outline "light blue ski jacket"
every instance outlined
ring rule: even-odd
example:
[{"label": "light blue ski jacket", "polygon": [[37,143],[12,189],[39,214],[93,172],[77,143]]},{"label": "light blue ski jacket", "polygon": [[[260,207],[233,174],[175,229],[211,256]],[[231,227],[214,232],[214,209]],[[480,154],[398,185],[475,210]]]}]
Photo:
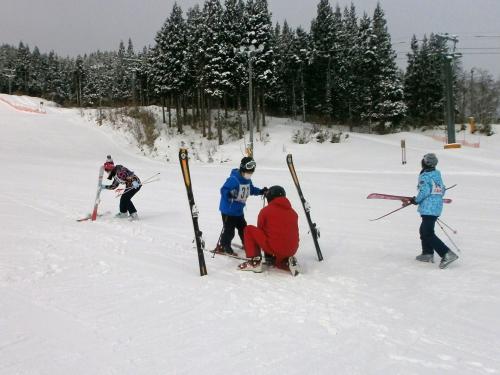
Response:
[{"label": "light blue ski jacket", "polygon": [[434,169],[422,171],[419,176],[418,185],[418,193],[414,200],[418,205],[418,211],[421,215],[440,216],[443,208],[443,198],[446,189],[439,171]]}]

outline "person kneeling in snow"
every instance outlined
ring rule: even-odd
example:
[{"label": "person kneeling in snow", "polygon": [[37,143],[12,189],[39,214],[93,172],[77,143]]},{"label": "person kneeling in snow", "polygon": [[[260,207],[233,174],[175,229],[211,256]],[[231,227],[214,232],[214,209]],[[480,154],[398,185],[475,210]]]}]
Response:
[{"label": "person kneeling in snow", "polygon": [[138,176],[136,176],[134,172],[121,165],[114,165],[114,162],[108,154],[107,160],[104,164],[104,169],[108,174],[108,180],[113,180],[110,185],[101,184],[102,189],[114,190],[121,184],[125,184],[125,190],[121,196],[119,208],[120,212],[114,216],[120,218],[126,218],[130,213],[130,220],[138,220],[139,218],[135,207],[131,200],[134,195],[141,189],[141,182]]},{"label": "person kneeling in snow", "polygon": [[288,270],[295,276],[298,274],[298,267],[297,262],[294,256],[297,251],[299,243],[298,215],[292,207],[289,201],[286,197],[286,193],[283,187],[279,186],[273,186],[268,189],[265,195],[269,204],[261,210],[258,216],[257,227],[252,225],[246,225],[244,232],[244,244],[246,255],[250,260],[243,263],[238,266],[239,270],[245,271],[262,272],[262,259],[261,248],[267,260],[273,260],[275,266],[281,269]]}]

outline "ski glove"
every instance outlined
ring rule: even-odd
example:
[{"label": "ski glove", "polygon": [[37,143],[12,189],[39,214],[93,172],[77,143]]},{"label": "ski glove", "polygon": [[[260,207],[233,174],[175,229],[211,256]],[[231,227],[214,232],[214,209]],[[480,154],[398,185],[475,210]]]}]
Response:
[{"label": "ski glove", "polygon": [[260,194],[264,196],[266,196],[268,192],[269,189],[267,187],[263,187],[265,188],[262,188]]},{"label": "ski glove", "polygon": [[236,189],[234,189],[229,192],[229,197],[230,201],[232,199],[236,199],[238,195],[238,190]]},{"label": "ski glove", "polygon": [[415,198],[417,197],[414,196],[410,198],[409,203],[415,205],[417,205],[416,199]]},{"label": "ski glove", "polygon": [[140,184],[136,181],[134,181],[136,180],[132,181],[132,187],[135,189],[139,188]]}]

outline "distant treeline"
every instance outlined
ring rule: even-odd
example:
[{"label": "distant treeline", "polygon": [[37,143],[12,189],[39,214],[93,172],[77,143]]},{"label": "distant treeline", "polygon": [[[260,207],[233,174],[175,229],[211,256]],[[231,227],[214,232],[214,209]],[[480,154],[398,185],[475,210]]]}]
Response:
[{"label": "distant treeline", "polygon": [[[184,124],[200,127],[204,136],[213,138],[212,116],[206,115],[216,109],[226,117],[229,109],[253,117],[257,127],[265,125],[265,113],[284,116],[325,124],[346,124],[353,128],[363,127],[380,132],[396,131],[403,126],[430,126],[443,123],[442,56],[448,46],[433,34],[420,40],[413,36],[405,74],[397,69],[396,58],[382,7],[378,4],[373,14],[358,17],[354,4],[343,9],[331,6],[328,0],[320,0],[310,30],[290,27],[287,23],[272,25],[267,0],[225,0],[224,5],[218,0],[206,0],[201,8],[198,4],[185,12],[176,4],[155,38],[155,46],[136,52],[130,39],[127,46],[121,41],[117,51],[93,53],[75,58],[63,58],[52,52],[45,54],[22,43],[17,47],[6,45],[0,46],[0,91],[44,97],[64,105],[91,106],[108,106],[160,104],[177,110],[176,125],[181,132]],[[457,118],[460,122],[472,115],[485,123],[497,120],[500,92],[500,86],[487,71],[476,70],[476,76],[464,72],[457,64],[455,71],[455,98]],[[249,57],[252,65],[252,113],[248,114],[249,92]],[[217,132],[220,140],[223,121],[217,121]]]}]

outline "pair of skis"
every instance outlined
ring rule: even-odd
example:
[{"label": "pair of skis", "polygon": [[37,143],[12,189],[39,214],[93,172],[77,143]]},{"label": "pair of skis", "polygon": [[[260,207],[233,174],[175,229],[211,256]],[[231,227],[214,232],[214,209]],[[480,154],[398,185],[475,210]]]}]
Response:
[{"label": "pair of skis", "polygon": [[[400,201],[404,204],[400,207],[385,214],[379,217],[369,220],[372,221],[376,221],[383,218],[388,216],[411,205],[410,201],[413,197],[406,196],[394,195],[378,193],[372,193],[367,196],[367,199],[375,199],[396,200]],[[452,199],[447,198],[443,198],[443,203],[449,204],[452,203]],[[453,188],[457,185],[455,184],[445,189],[448,190]]]}]

